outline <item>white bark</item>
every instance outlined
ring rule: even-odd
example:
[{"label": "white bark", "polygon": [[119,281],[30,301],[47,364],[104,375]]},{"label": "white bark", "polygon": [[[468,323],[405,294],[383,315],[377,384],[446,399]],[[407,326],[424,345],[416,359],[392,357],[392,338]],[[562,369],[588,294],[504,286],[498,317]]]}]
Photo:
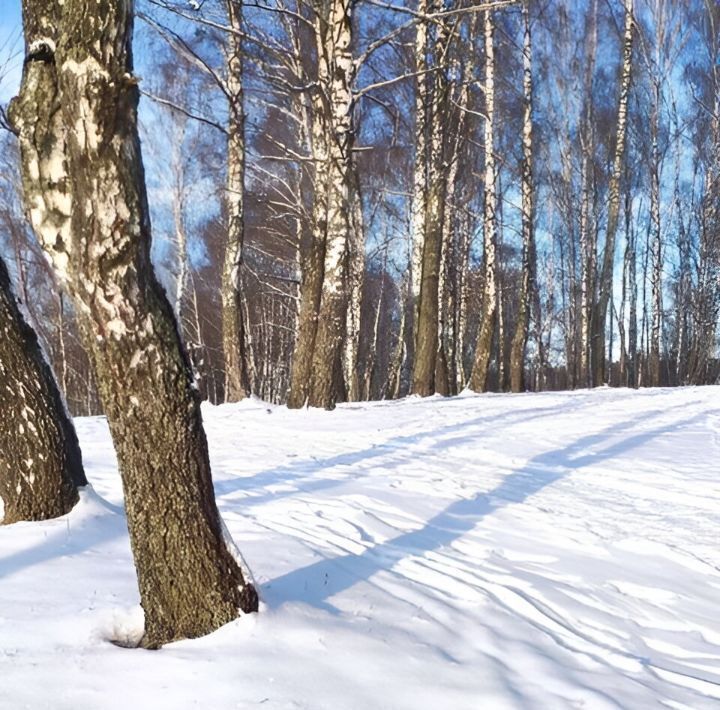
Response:
[{"label": "white bark", "polygon": [[615,246],[620,204],[620,189],[625,157],[629,97],[632,73],[633,38],[635,27],[633,12],[633,0],[624,0],[625,12],[621,82],[617,119],[616,137],[613,163],[608,192],[608,211],[605,250],[602,269],[599,280],[599,294],[598,305],[593,322],[593,382],[598,385],[605,380],[604,341],[608,306],[613,285]]},{"label": "white bark", "polygon": [[484,91],[485,99],[484,146],[485,165],[484,182],[484,213],[483,217],[484,233],[484,282],[482,304],[482,321],[476,349],[475,363],[469,386],[476,391],[484,391],[486,387],[493,338],[496,326],[497,308],[497,273],[496,256],[497,234],[497,167],[495,153],[495,79],[494,20],[491,12],[485,11],[484,18],[485,63]]},{"label": "white bark", "polygon": [[[425,235],[428,160],[427,149],[428,78],[426,72],[428,68],[427,56],[428,48],[428,26],[426,21],[419,21],[416,26],[416,32],[414,49],[416,78],[415,109],[415,158],[413,176],[413,190],[411,210],[411,262],[410,266],[411,282],[411,297],[413,305],[414,324],[417,320],[417,305],[420,293]],[[419,0],[418,13],[427,13],[427,0]]]}]

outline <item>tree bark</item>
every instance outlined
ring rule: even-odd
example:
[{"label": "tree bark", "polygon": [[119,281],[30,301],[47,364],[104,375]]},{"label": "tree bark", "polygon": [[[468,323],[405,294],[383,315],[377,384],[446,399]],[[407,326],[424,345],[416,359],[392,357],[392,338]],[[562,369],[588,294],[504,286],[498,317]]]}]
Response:
[{"label": "tree bark", "polygon": [[[410,258],[411,330],[412,359],[414,364],[416,335],[418,324],[424,248],[426,232],[426,221],[428,178],[428,151],[429,109],[428,38],[428,22],[421,18],[416,25],[414,56],[416,77],[415,104],[415,155],[413,169],[413,187],[410,223],[411,233]],[[418,0],[418,12],[424,14],[428,12],[428,0]]]},{"label": "tree bark", "polygon": [[53,263],[56,273],[74,299],[86,348],[90,352],[119,462],[131,542],[145,617],[144,647],[155,648],[176,639],[201,636],[236,618],[238,611],[257,611],[258,599],[226,537],[215,502],[199,398],[168,299],[155,277],[150,259],[150,224],[137,125],[138,87],[132,72],[131,44],[134,3],[117,0],[70,0],[58,1],[24,0],[24,26],[27,52],[20,95],[11,106],[11,116],[20,134],[25,201],[35,230]]},{"label": "tree bark", "polygon": [[228,33],[226,50],[226,91],[228,106],[227,171],[226,201],[227,237],[222,276],[222,299],[223,346],[225,374],[225,402],[233,402],[245,398],[251,391],[250,367],[247,361],[251,354],[247,345],[246,331],[247,325],[243,289],[243,273],[244,225],[243,205],[245,166],[245,154],[242,41],[242,0],[225,0],[229,27],[232,31]]},{"label": "tree bark", "polygon": [[493,342],[497,323],[497,272],[496,259],[497,237],[497,169],[495,155],[495,132],[494,119],[495,97],[494,70],[494,38],[495,30],[493,17],[491,11],[485,11],[484,18],[485,61],[485,103],[486,107],[485,126],[485,141],[484,250],[484,280],[481,311],[482,320],[476,346],[475,359],[469,385],[473,391],[486,391]]},{"label": "tree bark", "polygon": [[[289,408],[301,408],[307,404],[312,368],[312,361],[317,330],[318,316],[322,292],[327,225],[327,202],[329,174],[327,120],[322,92],[317,88],[313,93],[312,100],[310,145],[314,169],[310,245],[305,251],[300,244],[300,285],[296,340],[293,351],[290,390],[287,403]],[[325,76],[327,72],[324,37],[316,23],[316,37],[319,76]]]},{"label": "tree bark", "polygon": [[[428,396],[436,392],[435,379],[439,344],[440,277],[441,273],[444,207],[446,195],[447,173],[444,163],[444,140],[443,111],[446,107],[447,83],[445,72],[441,69],[448,49],[449,31],[442,19],[433,28],[433,64],[437,67],[432,88],[432,96],[427,116],[429,127],[429,140],[427,160],[427,183],[424,200],[425,211],[423,223],[424,233],[422,249],[422,260],[419,302],[415,324],[414,356],[412,378],[412,393],[422,396]],[[442,8],[442,3],[432,5],[435,12]]]},{"label": "tree bark", "polygon": [[511,347],[510,369],[511,387],[512,392],[522,392],[524,385],[524,366],[528,335],[531,301],[534,296],[536,272],[533,215],[532,120],[533,93],[532,70],[532,43],[529,10],[529,0],[525,0],[522,7],[522,13],[524,29],[523,54],[523,88],[524,106],[522,142],[523,154],[521,169],[522,231],[523,244],[522,261],[522,279],[518,305],[516,328]]},{"label": "tree bark", "polygon": [[593,81],[597,52],[598,25],[597,20],[597,0],[593,0],[588,16],[589,23],[584,76],[584,102],[580,138],[581,158],[580,182],[581,186],[579,242],[580,240],[580,317],[578,379],[582,386],[593,387],[593,372],[591,367],[592,335],[592,315],[596,302],[597,233],[592,220],[593,212],[593,172],[595,145],[595,127]]},{"label": "tree bark", "polygon": [[9,275],[4,262],[0,259],[0,402],[0,524],[50,519],[69,513],[78,499],[77,488],[86,484],[78,440],[50,367],[45,358],[36,334],[25,320],[13,294]]},{"label": "tree bark", "polygon": [[651,297],[652,301],[651,312],[650,350],[649,373],[649,386],[656,387],[660,385],[661,372],[660,353],[660,340],[662,305],[662,252],[660,206],[660,170],[659,131],[659,117],[661,93],[659,80],[656,76],[653,82],[653,104],[650,117],[651,149],[650,188],[650,217],[652,248]]},{"label": "tree bark", "polygon": [[326,45],[322,50],[328,53],[328,59],[321,66],[327,66],[327,74],[319,76],[328,112],[328,166],[327,195],[316,195],[315,199],[326,200],[327,210],[323,274],[307,401],[309,406],[333,409],[343,388],[342,347],[345,335],[348,299],[348,253],[352,220],[350,201],[351,194],[353,133],[352,118],[354,103],[352,88],[354,69],[352,54],[352,0],[331,0],[328,14],[318,20],[327,24]]},{"label": "tree bark", "polygon": [[615,146],[612,171],[608,191],[608,210],[605,247],[602,268],[599,278],[599,293],[597,306],[594,310],[591,326],[593,384],[598,385],[605,382],[605,330],[611,291],[613,287],[613,277],[615,254],[615,244],[619,218],[621,180],[623,172],[627,128],[628,108],[632,71],[633,38],[634,34],[633,0],[624,0],[625,14],[620,94],[618,108]]},{"label": "tree bark", "polygon": [[348,302],[348,252],[352,219],[350,207],[353,133],[352,126],[354,65],[352,59],[352,0],[332,0],[328,7],[318,2],[314,9],[314,28],[317,59],[317,79],[312,101],[311,150],[315,169],[312,214],[312,235],[310,247],[303,260],[300,308],[288,406],[298,408],[307,405],[332,409],[344,387],[342,361]]},{"label": "tree bark", "polygon": [[360,343],[362,294],[365,270],[365,242],[362,198],[357,166],[353,164],[352,169],[353,188],[351,197],[352,213],[352,224],[349,241],[349,295],[347,307],[346,329],[343,353],[343,365],[345,389],[348,401],[359,401],[362,395],[358,356]]}]

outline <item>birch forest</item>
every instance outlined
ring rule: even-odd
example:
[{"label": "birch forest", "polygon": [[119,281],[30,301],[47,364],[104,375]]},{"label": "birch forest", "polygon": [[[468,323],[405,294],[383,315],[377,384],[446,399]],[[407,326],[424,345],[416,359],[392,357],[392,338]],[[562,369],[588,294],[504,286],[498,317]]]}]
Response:
[{"label": "birch forest", "polygon": [[[151,260],[175,316],[201,398],[217,403],[255,396],[269,402],[332,409],[337,403],[473,391],[516,392],[599,387],[646,387],[717,383],[720,373],[717,348],[720,301],[720,5],[714,0],[497,0],[493,2],[419,0],[404,4],[374,0],[138,0],[135,9],[134,59],[140,98],[139,129],[153,238]],[[24,166],[23,99],[11,102],[25,56],[55,48],[24,47],[21,29],[0,46],[0,161],[0,281],[11,283],[27,321],[37,334],[73,415],[102,413],[97,362],[113,355],[88,346],[88,315],[65,288],[61,247],[42,245],[42,228],[32,222],[32,162]],[[171,326],[155,336],[174,343]]]}]

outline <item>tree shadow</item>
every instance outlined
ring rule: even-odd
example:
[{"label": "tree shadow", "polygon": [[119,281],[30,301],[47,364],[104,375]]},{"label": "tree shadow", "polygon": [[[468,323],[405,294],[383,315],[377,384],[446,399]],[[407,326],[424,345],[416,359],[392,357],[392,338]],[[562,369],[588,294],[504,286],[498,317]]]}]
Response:
[{"label": "tree shadow", "polygon": [[[88,484],[81,492],[81,499],[71,512],[61,518],[37,522],[15,522],[12,527],[19,526],[43,527],[48,531],[42,543],[0,558],[0,578],[9,576],[20,571],[57,558],[77,555],[127,534],[127,525],[123,510],[103,499]],[[79,518],[80,508],[90,503],[94,504],[103,512]]]},{"label": "tree shadow", "polygon": [[[367,474],[375,458],[383,457],[383,470],[391,470],[408,461],[407,446],[422,444],[424,441],[463,432],[463,436],[436,442],[435,446],[445,446],[467,439],[471,431],[474,439],[507,426],[522,424],[557,411],[557,405],[505,412],[499,415],[485,415],[468,420],[407,435],[399,436],[358,451],[343,453],[320,459],[310,458],[271,468],[254,475],[216,482],[215,491],[220,503],[222,498],[242,494],[242,507],[255,506],[299,493],[310,493],[341,485],[348,480],[346,472],[339,473],[332,477],[317,475],[324,473],[335,467],[353,467],[355,480]],[[579,402],[565,411],[575,411],[596,405],[584,396]],[[294,485],[294,489],[281,491],[265,491],[267,486]]]},{"label": "tree shadow", "polygon": [[[296,569],[265,584],[261,596],[274,607],[290,601],[301,601],[333,613],[339,611],[327,600],[360,582],[367,582],[376,572],[389,571],[402,560],[414,556],[422,556],[452,543],[475,527],[488,515],[512,504],[522,503],[535,494],[571,473],[589,465],[608,460],[670,432],[686,428],[705,415],[699,414],[689,419],[642,431],[613,443],[601,450],[589,453],[588,449],[601,445],[617,435],[677,408],[685,409],[685,405],[644,414],[640,417],[617,423],[596,434],[584,436],[568,446],[541,454],[532,459],[521,469],[511,473],[491,491],[456,501],[429,520],[422,528],[400,535],[385,542],[368,548],[359,554],[348,554],[324,559],[300,569]],[[462,443],[463,437],[458,437],[453,443]]]}]

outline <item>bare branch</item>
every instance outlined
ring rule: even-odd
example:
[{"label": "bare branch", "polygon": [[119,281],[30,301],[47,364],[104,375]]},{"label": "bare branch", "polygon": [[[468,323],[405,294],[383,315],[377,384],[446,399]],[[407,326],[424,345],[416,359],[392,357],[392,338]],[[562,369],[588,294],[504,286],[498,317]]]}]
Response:
[{"label": "bare branch", "polygon": [[218,130],[227,135],[227,130],[220,124],[212,120],[194,113],[167,99],[160,97],[142,89],[141,90],[141,94],[154,102],[167,107],[201,123],[205,124]]}]

